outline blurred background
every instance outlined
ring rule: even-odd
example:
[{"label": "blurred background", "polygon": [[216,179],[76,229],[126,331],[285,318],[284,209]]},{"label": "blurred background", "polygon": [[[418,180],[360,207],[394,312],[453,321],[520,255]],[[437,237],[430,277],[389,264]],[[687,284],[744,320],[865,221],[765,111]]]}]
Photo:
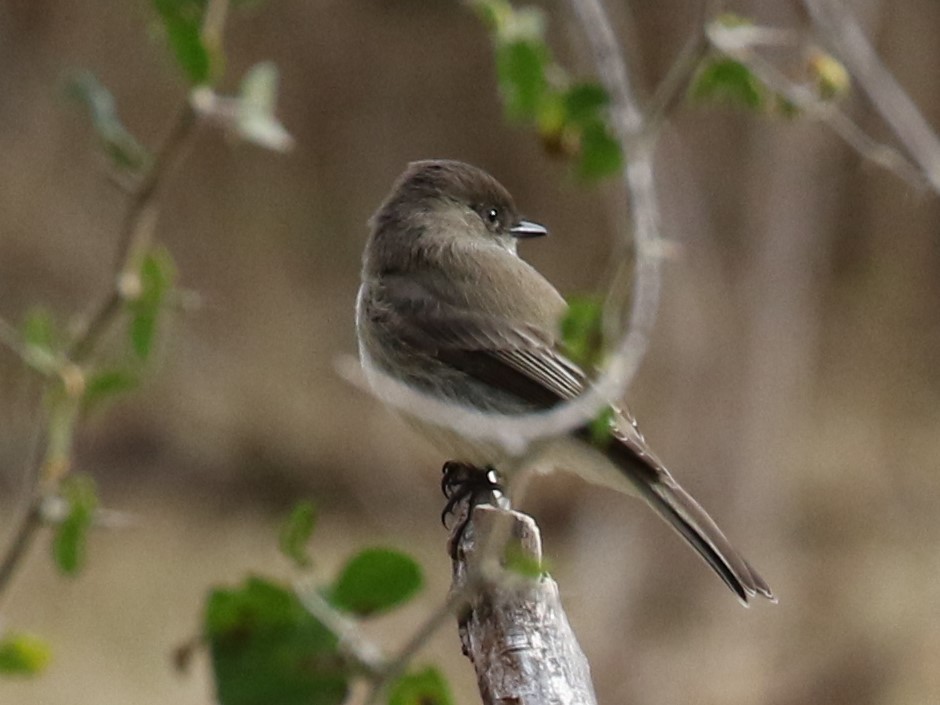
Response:
[{"label": "blurred background", "polygon": [[[277,525],[296,500],[312,497],[321,509],[313,552],[325,577],[355,548],[378,543],[411,550],[424,566],[428,585],[417,602],[372,630],[390,648],[445,595],[450,576],[438,485],[441,461],[375,401],[338,377],[334,362],[355,352],[353,308],[367,219],[408,160],[453,157],[480,165],[502,180],[526,214],[550,226],[552,238],[525,245],[523,253],[566,294],[591,292],[604,274],[615,235],[611,186],[585,187],[548,156],[530,131],[504,122],[487,33],[465,5],[438,0],[273,0],[232,13],[227,36],[229,89],[256,62],[270,58],[281,68],[280,116],[298,144],[286,157],[237,142],[206,128],[164,194],[157,235],[176,259],[182,286],[198,292],[203,305],[166,325],[153,371],[143,388],[87,420],[78,436],[76,467],[95,476],[105,505],[134,514],[134,527],[93,535],[88,568],[75,580],[57,576],[42,536],[4,605],[4,626],[43,634],[56,650],[51,668],[36,681],[0,681],[0,702],[51,705],[212,702],[204,656],[183,676],[173,671],[170,652],[197,631],[206,589],[241,580],[248,570],[290,575],[276,548]],[[652,446],[775,588],[781,603],[745,609],[669,530],[638,503],[563,476],[544,477],[530,489],[525,507],[541,522],[546,550],[575,630],[590,660],[600,702],[794,705],[808,703],[898,704],[940,702],[940,261],[938,201],[863,160],[818,123],[764,117],[722,107],[685,105],[664,129],[656,163],[665,237],[675,245],[665,265],[661,311],[649,353],[628,397]],[[186,91],[158,34],[147,2],[5,0],[0,12],[0,315],[14,322],[39,303],[66,320],[106,292],[125,198],[109,181],[86,116],[62,95],[63,78],[74,68],[90,69],[114,92],[123,121],[145,144],[155,145]],[[848,2],[930,124],[940,127],[940,4],[933,0]],[[0,539],[6,541],[23,494],[40,404],[34,379],[0,348]],[[699,3],[667,0],[610,4],[644,95],[662,79],[696,22]],[[545,2],[555,54],[575,75],[590,76],[589,52],[564,2]],[[479,702],[471,670],[449,625],[418,660],[442,663],[461,704]],[[762,24],[807,29],[798,3],[759,0],[729,4]],[[890,139],[862,96],[854,95],[845,107],[866,130]]]}]

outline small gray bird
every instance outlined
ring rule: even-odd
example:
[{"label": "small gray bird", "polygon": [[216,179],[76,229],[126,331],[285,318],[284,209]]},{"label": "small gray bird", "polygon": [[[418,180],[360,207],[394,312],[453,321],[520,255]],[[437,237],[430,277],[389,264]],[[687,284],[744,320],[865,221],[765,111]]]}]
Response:
[{"label": "small gray bird", "polygon": [[[545,410],[578,396],[590,382],[580,368],[566,357],[557,330],[568,306],[556,289],[516,253],[517,240],[547,235],[545,227],[521,218],[508,191],[484,170],[456,161],[435,160],[414,162],[401,175],[371,221],[372,232],[365,249],[356,318],[361,364],[371,380],[379,372],[435,397],[481,410],[507,414]],[[643,499],[688,542],[745,604],[756,595],[775,600],[770,587],[733,547],[707,513],[678,484],[645,442],[628,411],[613,408],[612,438],[604,444],[594,443],[590,429],[582,428],[551,442],[538,461],[548,469],[562,469]],[[449,459],[481,467],[498,467],[507,457],[497,444],[466,438],[454,429],[410,419]]]}]

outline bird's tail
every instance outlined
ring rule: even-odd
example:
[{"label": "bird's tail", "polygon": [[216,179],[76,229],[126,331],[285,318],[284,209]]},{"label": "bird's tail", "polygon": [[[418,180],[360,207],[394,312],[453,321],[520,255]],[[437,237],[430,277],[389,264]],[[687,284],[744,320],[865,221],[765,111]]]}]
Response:
[{"label": "bird's tail", "polygon": [[733,547],[720,529],[705,511],[672,477],[665,467],[649,450],[639,434],[628,434],[616,429],[605,449],[605,454],[632,484],[635,492],[641,497],[676,531],[686,540],[739,598],[745,607],[751,597],[760,596],[776,602],[772,591],[766,582]]}]

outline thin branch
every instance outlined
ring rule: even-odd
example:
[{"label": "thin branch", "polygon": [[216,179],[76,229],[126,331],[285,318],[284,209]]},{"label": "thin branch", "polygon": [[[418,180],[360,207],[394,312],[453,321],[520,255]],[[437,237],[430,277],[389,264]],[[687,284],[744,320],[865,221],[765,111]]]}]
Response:
[{"label": "thin branch", "polygon": [[149,170],[133,192],[121,228],[113,268],[114,279],[112,289],[96,307],[76,335],[68,351],[68,357],[77,363],[87,359],[104,333],[109,329],[122,307],[123,302],[136,293],[134,284],[130,283],[130,278],[139,257],[150,242],[155,219],[155,204],[160,189],[166,178],[185,156],[187,144],[193,134],[197,122],[195,113],[188,101],[180,108],[167,134],[155,154]]},{"label": "thin branch", "polygon": [[418,652],[425,647],[429,639],[455,614],[467,603],[467,591],[451,591],[446,601],[442,604],[422,622],[405,644],[386,664],[380,678],[374,681],[367,701],[368,705],[372,705],[378,702],[384,689],[400,675],[401,675]]},{"label": "thin branch", "polygon": [[933,190],[940,193],[940,139],[924,118],[915,104],[884,65],[853,15],[835,0],[802,0],[816,26],[832,44],[849,71],[868,95],[875,107],[900,140],[909,155],[918,165]]},{"label": "thin branch", "polygon": [[742,63],[765,85],[773,92],[785,98],[802,111],[827,125],[852,148],[866,159],[882,166],[917,188],[925,188],[927,184],[921,171],[898,151],[871,138],[831,102],[821,101],[809,87],[793,83],[755,50],[753,42],[741,40],[741,33],[752,28],[725,27],[721,23],[713,22],[708,26],[707,34],[712,46],[718,51]]},{"label": "thin branch", "polygon": [[309,613],[319,621],[338,638],[341,647],[371,679],[380,679],[386,671],[385,660],[380,649],[365,638],[355,622],[332,606],[320,593],[318,587],[309,580],[300,580],[295,583],[294,591],[300,601]]},{"label": "thin branch", "polygon": [[28,509],[21,519],[19,524],[15,530],[13,537],[0,562],[0,599],[4,595],[18,567],[30,548],[39,528],[43,525],[41,510],[41,500],[31,500]]},{"label": "thin branch", "polygon": [[[100,339],[116,320],[125,299],[136,294],[132,281],[140,284],[132,274],[139,257],[149,244],[155,222],[157,197],[161,187],[185,154],[187,145],[194,132],[197,116],[187,100],[182,106],[155,154],[148,170],[132,192],[119,235],[113,269],[114,280],[110,291],[92,311],[86,322],[75,335],[64,359],[69,370],[78,370],[78,365],[91,355]],[[14,533],[12,541],[0,559],[0,598],[4,594],[39,530],[44,525],[43,502],[57,491],[57,483],[64,473],[58,470],[50,475],[46,461],[40,467],[38,459],[34,468],[35,476],[28,507]],[[4,323],[0,329],[5,345],[17,339],[10,338],[10,327]],[[47,455],[51,450],[57,434],[49,434]],[[217,17],[224,18],[224,12]]]},{"label": "thin branch", "polygon": [[664,78],[657,88],[647,108],[641,139],[650,139],[659,131],[664,121],[685,97],[690,83],[709,48],[709,44],[705,29],[707,23],[704,9],[701,19],[692,35],[686,42]]}]

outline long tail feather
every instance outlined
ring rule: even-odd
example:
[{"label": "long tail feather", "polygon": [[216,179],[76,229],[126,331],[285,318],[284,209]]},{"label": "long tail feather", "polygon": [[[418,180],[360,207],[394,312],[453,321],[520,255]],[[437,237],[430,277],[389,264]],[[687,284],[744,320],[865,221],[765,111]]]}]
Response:
[{"label": "long tail feather", "polygon": [[623,473],[640,496],[678,533],[686,540],[746,606],[749,599],[758,595],[775,602],[776,598],[767,583],[733,547],[720,529],[705,511],[672,477],[660,461],[641,445],[642,437],[637,440],[617,433],[607,449],[607,456]]}]

